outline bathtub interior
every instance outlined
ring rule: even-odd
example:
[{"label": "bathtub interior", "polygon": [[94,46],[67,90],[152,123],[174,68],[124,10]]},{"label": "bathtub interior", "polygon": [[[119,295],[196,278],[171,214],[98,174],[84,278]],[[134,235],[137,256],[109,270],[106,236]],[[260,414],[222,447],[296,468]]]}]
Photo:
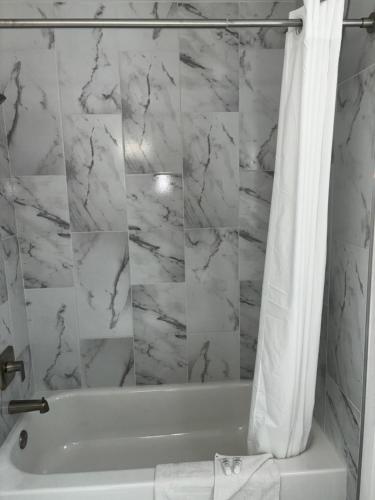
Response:
[{"label": "bathtub interior", "polygon": [[12,463],[20,470],[33,474],[47,474],[136,469],[155,467],[159,463],[211,460],[216,452],[231,455],[246,455],[247,419],[250,402],[250,386],[246,383],[227,384],[209,384],[197,387],[193,384],[182,389],[178,386],[155,388],[150,387],[125,391],[120,389],[64,393],[49,397],[50,412],[44,415],[34,414],[27,415],[23,421],[23,430],[28,431],[28,443],[24,451],[14,445],[10,455]]}]

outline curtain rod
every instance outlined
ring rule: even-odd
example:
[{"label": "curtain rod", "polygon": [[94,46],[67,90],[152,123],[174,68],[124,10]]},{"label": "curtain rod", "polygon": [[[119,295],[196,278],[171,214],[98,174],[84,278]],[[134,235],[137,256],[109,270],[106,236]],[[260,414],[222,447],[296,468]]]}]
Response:
[{"label": "curtain rod", "polygon": [[[166,19],[87,19],[83,18],[47,19],[3,19],[0,19],[0,29],[23,28],[207,28],[249,28],[253,27],[258,28],[264,27],[275,28],[287,28],[291,27],[300,28],[304,27],[302,19],[216,19],[193,20],[187,19],[176,20]],[[365,28],[370,33],[375,33],[375,11],[368,18],[352,19],[347,19],[343,21],[343,27],[352,27]]]}]

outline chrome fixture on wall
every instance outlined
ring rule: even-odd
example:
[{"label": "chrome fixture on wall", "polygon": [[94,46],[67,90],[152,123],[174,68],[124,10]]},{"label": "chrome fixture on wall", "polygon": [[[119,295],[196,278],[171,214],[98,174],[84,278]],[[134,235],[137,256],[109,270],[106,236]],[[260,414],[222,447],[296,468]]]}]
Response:
[{"label": "chrome fixture on wall", "polygon": [[16,414],[30,412],[38,411],[42,414],[49,412],[49,406],[47,400],[43,397],[38,400],[13,400],[9,402],[8,409],[8,414]]},{"label": "chrome fixture on wall", "polygon": [[5,390],[9,385],[14,378],[16,373],[19,372],[21,376],[21,380],[24,381],[25,379],[25,373],[24,364],[22,360],[16,362],[15,357],[14,350],[12,346],[8,346],[0,355],[0,390]]}]

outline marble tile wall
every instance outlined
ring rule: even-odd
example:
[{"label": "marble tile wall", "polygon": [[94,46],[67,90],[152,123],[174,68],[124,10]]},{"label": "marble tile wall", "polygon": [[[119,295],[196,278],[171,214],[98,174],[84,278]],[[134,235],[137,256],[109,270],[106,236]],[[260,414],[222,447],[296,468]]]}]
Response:
[{"label": "marble tile wall", "polygon": [[[283,58],[284,33],[280,30],[47,30],[0,32],[0,93],[6,97],[0,134],[0,154],[9,154],[14,208],[6,195],[2,196],[1,231],[13,235],[16,222],[25,291],[30,342],[36,387],[41,390],[87,387],[172,383],[253,378],[262,280],[272,186]],[[0,1],[0,14],[9,17],[127,17],[168,18],[287,17],[296,1],[206,2],[128,2],[109,0],[10,2]]]},{"label": "marble tile wall", "polygon": [[6,390],[0,393],[0,446],[3,442],[16,421],[16,417],[8,415],[8,404],[10,400],[29,397],[33,390],[33,381],[31,363],[31,354],[29,341],[24,292],[23,277],[20,255],[20,249],[16,233],[15,217],[13,203],[13,189],[11,175],[10,149],[8,151],[4,111],[4,107],[0,104],[0,353],[8,346],[13,346],[16,359],[24,361],[26,378],[23,383],[18,373]]},{"label": "marble tile wall", "polygon": [[[316,397],[316,416],[348,466],[348,500],[356,500],[358,483],[362,410],[364,394],[364,378],[367,303],[367,292],[370,243],[373,231],[372,196],[374,170],[375,100],[375,67],[371,58],[373,38],[363,30],[345,30],[340,67],[342,80],[338,88],[333,159],[331,181],[329,251],[327,262],[326,283]],[[347,1],[347,17],[359,17],[367,15],[375,6],[370,0],[353,1]]]}]

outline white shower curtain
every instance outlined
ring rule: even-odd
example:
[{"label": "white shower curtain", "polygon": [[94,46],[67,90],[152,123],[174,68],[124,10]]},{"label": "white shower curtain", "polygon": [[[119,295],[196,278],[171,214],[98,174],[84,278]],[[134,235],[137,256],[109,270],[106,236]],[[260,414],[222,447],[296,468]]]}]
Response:
[{"label": "white shower curtain", "polygon": [[303,18],[304,28],[299,34],[294,28],[288,31],[286,42],[274,184],[267,247],[262,299],[258,348],[251,407],[248,440],[250,452],[268,452],[279,458],[297,455],[305,450],[310,432],[313,413],[325,270],[329,184],[338,64],[341,41],[344,0],[305,0],[303,7],[291,13],[291,18]]}]

